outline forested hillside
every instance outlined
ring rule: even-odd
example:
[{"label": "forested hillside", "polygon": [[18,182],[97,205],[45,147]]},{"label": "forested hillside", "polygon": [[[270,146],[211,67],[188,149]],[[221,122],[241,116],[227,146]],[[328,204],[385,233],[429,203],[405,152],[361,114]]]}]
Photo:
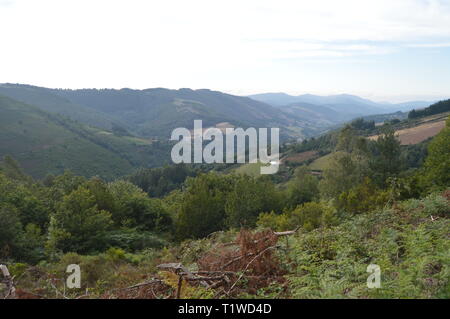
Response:
[{"label": "forested hillside", "polygon": [[448,100],[440,101],[426,108],[415,110],[415,109],[411,111],[408,115],[408,118],[414,119],[420,117],[432,115],[446,112],[450,112],[450,99]]},{"label": "forested hillside", "polygon": [[55,114],[45,112],[36,107],[16,101],[0,95],[0,156],[11,155],[18,160],[26,172],[36,178],[42,178],[49,174],[61,174],[68,168],[77,174],[85,176],[99,176],[109,179],[131,173],[139,167],[150,167],[159,166],[169,162],[171,145],[167,143],[136,138],[131,136],[124,136],[87,126]]},{"label": "forested hillside", "polygon": [[[419,116],[409,117],[407,113],[400,112],[396,113],[366,116],[355,119],[344,126],[350,128],[357,134],[368,137],[371,140],[375,140],[384,134],[389,131],[393,131],[400,143],[401,160],[406,167],[419,167],[427,154],[426,150],[431,138],[438,134],[445,126],[445,122],[450,113],[444,108],[439,109],[444,109],[444,113],[436,111],[432,115],[428,115],[428,111]],[[309,168],[319,173],[329,166],[330,153],[337,147],[339,131],[343,128],[339,127],[330,130],[330,131],[319,136],[306,139],[299,143],[285,144],[282,149],[283,156],[282,161],[289,170],[289,167],[296,167],[300,165],[308,165]],[[448,100],[440,102],[434,105],[446,105]]]},{"label": "forested hillside", "polygon": [[119,119],[112,118],[109,114],[97,112],[84,106],[75,104],[63,97],[57,95],[49,89],[27,85],[5,84],[0,84],[0,95],[9,97],[17,101],[36,106],[42,110],[47,112],[64,116],[78,122],[97,127],[110,130],[113,123],[120,123]]},{"label": "forested hillside", "polygon": [[51,89],[19,84],[0,84],[0,94],[8,96],[19,101],[34,105],[47,112],[63,115],[81,123],[102,128],[108,130],[119,127],[128,131],[135,135],[148,138],[153,137],[168,140],[173,129],[180,127],[193,128],[194,120],[202,119],[205,127],[217,126],[234,127],[282,127],[281,135],[282,139],[295,138],[300,138],[313,135],[326,129],[327,123],[318,123],[298,115],[294,115],[283,112],[273,106],[244,97],[236,96],[206,89],[198,90],[185,89],[173,90],[160,88],[141,90],[123,89],[119,90],[111,89],[87,89],[77,90]]}]

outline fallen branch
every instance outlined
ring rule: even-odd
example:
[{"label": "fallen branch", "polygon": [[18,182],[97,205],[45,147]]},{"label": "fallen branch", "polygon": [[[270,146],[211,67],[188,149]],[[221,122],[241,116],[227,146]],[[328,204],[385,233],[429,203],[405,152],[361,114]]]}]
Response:
[{"label": "fallen branch", "polygon": [[271,246],[266,248],[257,254],[246,266],[237,280],[236,280],[228,291],[227,295],[229,295],[232,290],[235,286],[240,280],[244,275],[250,265],[259,257],[264,253],[269,250],[271,249],[275,249],[278,247],[276,246]]},{"label": "fallen branch", "polygon": [[182,286],[183,282],[183,275],[180,274],[178,280],[178,282],[176,294],[176,299],[180,299]]},{"label": "fallen branch", "polygon": [[129,287],[123,288],[122,288],[123,290],[139,288],[144,286],[151,285],[157,283],[164,283],[163,281],[158,279],[156,279],[149,281],[140,283]]},{"label": "fallen branch", "polygon": [[[177,275],[181,276],[185,276],[185,279],[191,280],[195,280],[196,276],[190,271],[180,263],[169,263],[165,264],[161,264],[157,266],[158,269],[173,270]],[[201,283],[204,287],[209,288],[209,284],[205,281],[204,280],[200,280],[200,285]]]},{"label": "fallen branch", "polygon": [[215,274],[236,274],[236,272],[232,271],[194,271],[191,273],[196,274],[212,275]]},{"label": "fallen branch", "polygon": [[177,273],[180,272],[190,273],[191,272],[180,263],[167,263],[165,264],[161,264],[157,266],[158,269],[162,269],[173,270]]},{"label": "fallen branch", "polygon": [[[293,230],[289,231],[280,232],[276,232],[272,230],[269,230],[273,233],[272,234],[278,237],[286,236],[295,234],[300,228],[300,226],[299,226]],[[272,236],[267,236],[258,240],[253,241],[255,244],[259,242],[264,241],[270,238]]]},{"label": "fallen branch", "polygon": [[235,257],[224,265],[222,266],[222,270],[223,269],[240,260],[245,257],[249,257],[255,254],[252,253],[248,253],[244,255],[242,255]]},{"label": "fallen branch", "polygon": [[294,234],[298,231],[300,227],[299,226],[295,229],[290,231],[278,232],[273,232],[276,236],[280,237],[281,236],[293,235]]},{"label": "fallen branch", "polygon": [[[186,280],[191,281],[199,281],[203,280],[207,281],[214,280],[222,280],[224,277],[224,275],[219,276],[209,277],[206,276],[190,277],[191,278],[185,277]],[[182,276],[186,274],[182,273],[179,275]]]},{"label": "fallen branch", "polygon": [[6,284],[8,290],[4,298],[5,299],[9,298],[7,297],[16,298],[16,291],[13,278],[10,274],[8,269],[6,265],[1,265],[0,263],[0,269],[2,273],[4,278],[5,278],[4,281]]},{"label": "fallen branch", "polygon": [[[60,292],[57,288],[52,282],[53,281],[49,280],[48,281],[52,287],[55,291],[56,292],[56,296],[60,295],[65,299],[71,299],[69,298],[65,295],[65,292],[63,293]],[[65,289],[65,286],[64,287]]]}]

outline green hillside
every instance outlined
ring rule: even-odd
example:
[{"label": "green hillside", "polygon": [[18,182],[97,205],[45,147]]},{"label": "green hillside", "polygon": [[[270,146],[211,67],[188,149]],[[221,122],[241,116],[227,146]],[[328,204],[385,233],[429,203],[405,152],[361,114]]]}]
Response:
[{"label": "green hillside", "polygon": [[433,104],[426,108],[417,110],[415,109],[411,111],[408,115],[408,118],[412,119],[442,113],[450,111],[450,99],[447,99]]},{"label": "green hillside", "polygon": [[34,105],[45,111],[66,116],[81,123],[110,130],[114,126],[120,126],[138,136],[163,138],[168,139],[173,129],[179,127],[193,128],[193,121],[201,118],[205,127],[214,126],[220,123],[229,123],[234,126],[241,127],[277,127],[281,128],[280,134],[282,139],[312,136],[322,131],[330,124],[326,121],[307,120],[302,114],[298,115],[286,112],[270,105],[246,97],[236,96],[206,89],[196,90],[186,89],[172,90],[160,88],[142,90],[120,89],[84,89],[76,90],[52,89],[20,84],[0,84],[0,94],[7,96],[22,102]]},{"label": "green hillside", "polygon": [[104,131],[84,126],[76,122],[65,119],[59,116],[44,112],[36,107],[25,104],[6,97],[0,96],[0,156],[11,155],[18,160],[26,172],[34,177],[41,178],[48,174],[57,174],[69,169],[80,175],[88,176],[97,175],[107,179],[130,173],[138,166],[145,166],[149,167],[162,165],[164,155],[169,155],[169,147],[157,142],[152,144],[148,141],[131,137],[120,137]]},{"label": "green hillside", "polygon": [[6,84],[0,84],[0,94],[21,102],[33,105],[44,111],[65,116],[85,124],[107,129],[111,129],[113,123],[117,123],[124,125],[120,120],[112,117],[106,113],[102,113],[74,103],[65,98],[55,94],[49,89],[26,85]]},{"label": "green hillside", "polygon": [[[319,136],[304,140],[300,143],[293,143],[284,145],[282,149],[282,155],[287,161],[283,162],[287,165],[285,166],[294,167],[301,165],[307,165],[308,169],[315,171],[323,171],[329,168],[333,155],[331,152],[336,151],[338,136],[338,132],[344,127],[350,127],[355,134],[366,137],[371,141],[375,140],[378,136],[382,135],[388,130],[393,130],[401,144],[402,157],[405,165],[411,167],[418,167],[426,154],[426,148],[431,138],[440,132],[445,125],[445,120],[449,117],[448,106],[450,100],[445,100],[434,104],[420,111],[410,112],[408,118],[408,113],[404,113],[400,112],[388,114],[382,114],[358,118],[341,126],[331,129],[326,133]],[[316,152],[316,157],[312,160],[309,158],[302,158],[304,154],[310,152]],[[301,160],[294,160],[297,158]]]},{"label": "green hillside", "polygon": [[308,166],[309,169],[314,170],[318,170],[322,171],[328,168],[329,168],[330,162],[333,155],[334,154],[330,153],[315,160]]},{"label": "green hillside", "polygon": [[282,119],[276,109],[268,105],[243,97],[234,96],[210,90],[195,90],[187,89],[173,90],[158,88],[157,89],[135,90],[128,89],[114,90],[107,89],[99,90],[94,89],[76,90],[58,90],[54,93],[73,102],[101,112],[107,112],[131,125],[135,125],[139,134],[146,136],[169,136],[173,128],[178,127],[192,128],[194,119],[203,119],[205,125],[211,126],[223,122],[229,122],[236,126],[257,126],[280,123]]}]

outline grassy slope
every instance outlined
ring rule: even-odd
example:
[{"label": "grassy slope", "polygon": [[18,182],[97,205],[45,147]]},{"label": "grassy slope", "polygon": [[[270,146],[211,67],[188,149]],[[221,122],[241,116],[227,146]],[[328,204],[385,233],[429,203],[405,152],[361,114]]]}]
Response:
[{"label": "grassy slope", "polygon": [[329,166],[330,161],[333,154],[334,153],[331,153],[324,156],[320,157],[312,162],[308,167],[309,169],[314,170],[320,170],[322,171],[328,168]]},{"label": "grassy slope", "polygon": [[261,175],[261,170],[260,170],[263,165],[263,164],[259,162],[257,163],[250,163],[244,164],[235,169],[234,172],[240,174],[246,174],[252,176],[257,177]]}]

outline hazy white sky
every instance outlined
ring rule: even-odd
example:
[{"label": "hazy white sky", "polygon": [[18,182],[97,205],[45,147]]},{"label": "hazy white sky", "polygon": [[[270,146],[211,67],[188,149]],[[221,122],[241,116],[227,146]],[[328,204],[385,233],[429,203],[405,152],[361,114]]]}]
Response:
[{"label": "hazy white sky", "polygon": [[87,87],[132,88],[166,87],[208,88],[238,94],[282,91],[293,94],[311,93],[320,94],[351,93],[378,100],[402,101],[412,99],[432,99],[450,96],[450,0],[316,0],[312,1],[264,0],[162,0],[0,0],[0,82],[24,83],[50,87],[79,88]]}]

